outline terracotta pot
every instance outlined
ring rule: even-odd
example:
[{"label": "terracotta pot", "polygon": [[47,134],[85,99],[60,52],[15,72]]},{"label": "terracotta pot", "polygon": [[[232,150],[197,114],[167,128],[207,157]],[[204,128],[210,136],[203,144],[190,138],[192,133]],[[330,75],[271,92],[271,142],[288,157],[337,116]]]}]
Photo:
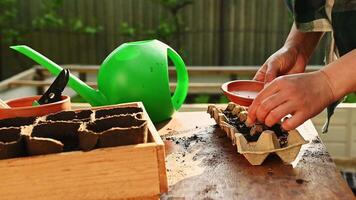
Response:
[{"label": "terracotta pot", "polygon": [[237,104],[245,106],[249,106],[252,102],[258,93],[258,92],[262,90],[264,86],[263,82],[247,80],[235,80],[237,81],[232,81],[224,83],[221,88],[226,96],[227,96],[229,100]]},{"label": "terracotta pot", "polygon": [[0,108],[0,119],[8,118],[21,117],[41,116],[65,110],[70,110],[71,108],[70,96],[62,96],[62,100],[57,102],[43,105],[36,106],[32,106],[32,105],[34,101],[39,99],[42,96],[30,96],[32,97],[27,97],[10,100],[6,102],[11,108]]}]

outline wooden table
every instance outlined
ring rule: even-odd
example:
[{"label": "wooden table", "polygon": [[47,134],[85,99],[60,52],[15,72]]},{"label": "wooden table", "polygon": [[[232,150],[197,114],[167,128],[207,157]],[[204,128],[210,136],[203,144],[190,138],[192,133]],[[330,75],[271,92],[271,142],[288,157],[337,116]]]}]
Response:
[{"label": "wooden table", "polygon": [[285,164],[276,156],[271,156],[260,166],[251,166],[245,158],[237,153],[236,148],[215,124],[208,114],[203,112],[181,112],[176,114],[171,121],[155,125],[166,143],[166,155],[167,173],[169,185],[169,193],[161,195],[161,199],[289,199],[307,200],[314,199],[353,199],[354,195],[343,179],[319,138],[317,133],[311,121],[307,121],[298,129],[305,139],[311,142],[303,146],[297,158],[291,165]]}]

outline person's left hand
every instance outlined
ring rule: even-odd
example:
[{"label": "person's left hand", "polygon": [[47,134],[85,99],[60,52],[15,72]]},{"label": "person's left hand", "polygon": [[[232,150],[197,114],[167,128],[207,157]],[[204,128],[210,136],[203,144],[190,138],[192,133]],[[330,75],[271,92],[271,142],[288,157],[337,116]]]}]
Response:
[{"label": "person's left hand", "polygon": [[265,87],[259,94],[250,106],[249,109],[247,123],[251,124],[257,121],[265,124],[270,127],[279,122],[284,117],[290,113],[292,117],[282,122],[282,128],[288,131],[294,129],[300,125],[305,121],[321,112],[326,107],[334,101],[333,91],[327,76],[322,71],[316,71],[318,72],[280,76],[267,85]]}]

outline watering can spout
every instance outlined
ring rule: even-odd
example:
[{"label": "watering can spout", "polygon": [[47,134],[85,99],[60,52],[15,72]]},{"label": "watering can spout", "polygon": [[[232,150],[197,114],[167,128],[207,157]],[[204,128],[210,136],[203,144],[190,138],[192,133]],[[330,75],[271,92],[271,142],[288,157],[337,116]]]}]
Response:
[{"label": "watering can spout", "polygon": [[[75,76],[71,74],[70,75],[68,85],[74,90],[89,103],[93,106],[107,105],[107,100],[105,96],[98,90],[96,90],[92,88]],[[25,55],[50,71],[50,73],[56,76],[62,71],[62,67],[61,67],[38,52],[31,48],[25,45],[19,45],[15,46],[11,46],[10,48],[21,53]]]}]

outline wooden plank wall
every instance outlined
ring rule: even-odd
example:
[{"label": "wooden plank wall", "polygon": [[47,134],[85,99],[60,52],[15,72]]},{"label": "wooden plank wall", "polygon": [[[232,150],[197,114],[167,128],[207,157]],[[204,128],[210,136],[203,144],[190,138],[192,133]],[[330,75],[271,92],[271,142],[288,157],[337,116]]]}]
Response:
[{"label": "wooden plank wall", "polygon": [[[282,0],[194,0],[194,4],[187,7],[182,11],[182,18],[187,25],[187,32],[183,35],[182,40],[184,51],[184,59],[188,65],[260,65],[275,51],[282,45],[289,31],[292,19]],[[29,33],[21,43],[29,45],[60,64],[100,64],[108,54],[120,44],[130,39],[120,35],[120,25],[124,22],[141,26],[145,29],[152,29],[159,24],[160,19],[164,19],[170,14],[160,6],[149,0],[65,0],[61,12],[65,20],[73,18],[79,18],[86,24],[103,26],[104,30],[96,35],[89,35],[81,33],[74,33],[69,30],[62,30],[54,29]],[[1,79],[24,70],[18,66],[29,67],[34,64],[10,51],[7,46],[2,45],[2,72]],[[33,17],[37,16],[40,11],[41,0],[19,0],[19,19],[21,23],[30,24]],[[311,64],[322,64],[324,52],[320,47],[312,59]]]},{"label": "wooden plank wall", "polygon": [[320,136],[327,147],[332,156],[338,158],[342,158],[347,159],[352,158],[356,158],[356,133],[355,135],[356,127],[355,119],[356,115],[356,106],[351,103],[344,103],[339,105],[335,112],[334,117],[333,115],[330,125],[328,134],[321,134],[321,129],[325,122],[326,116],[326,112],[324,111],[312,119],[315,126],[318,131]]}]

